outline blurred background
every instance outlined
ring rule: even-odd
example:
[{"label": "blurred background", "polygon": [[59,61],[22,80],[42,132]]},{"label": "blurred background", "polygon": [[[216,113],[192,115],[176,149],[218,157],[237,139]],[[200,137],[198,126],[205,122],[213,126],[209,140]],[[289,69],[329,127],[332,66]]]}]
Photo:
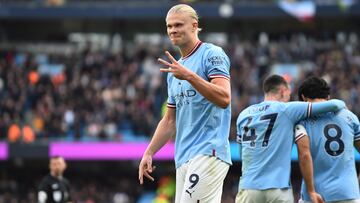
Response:
[{"label": "blurred background", "polygon": [[[296,91],[300,82],[309,75],[314,74],[327,80],[332,89],[332,97],[343,99],[354,113],[360,116],[360,2],[356,0],[316,0],[312,1],[260,0],[103,0],[0,0],[0,203],[36,203],[37,188],[42,177],[48,173],[48,156],[63,155],[69,164],[65,175],[71,182],[74,203],[124,203],[173,202],[175,189],[174,180],[173,145],[171,141],[158,155],[153,163],[157,166],[155,182],[146,181],[144,186],[139,185],[137,177],[137,166],[157,124],[166,108],[166,74],[160,73],[157,58],[166,58],[163,51],[168,50],[179,59],[179,55],[166,36],[165,16],[168,9],[177,3],[187,3],[192,5],[200,14],[201,40],[222,46],[231,59],[232,105],[231,147],[234,163],[226,179],[222,203],[234,202],[241,170],[239,148],[235,141],[235,123],[238,113],[247,106],[263,99],[261,87],[262,79],[270,73],[282,74],[290,83],[294,92],[292,99],[297,100]],[[298,200],[301,177],[294,149],[292,168],[292,180],[295,196]]]}]

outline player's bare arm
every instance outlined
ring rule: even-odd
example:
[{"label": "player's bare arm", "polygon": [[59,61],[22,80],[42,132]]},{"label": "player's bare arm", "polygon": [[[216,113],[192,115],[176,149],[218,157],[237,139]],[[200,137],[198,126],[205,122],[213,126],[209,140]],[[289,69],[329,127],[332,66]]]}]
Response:
[{"label": "player's bare arm", "polygon": [[167,72],[167,73],[171,72],[177,78],[182,80],[186,80],[202,95],[211,102],[218,106],[222,108],[227,108],[230,103],[231,99],[231,92],[230,81],[225,78],[214,78],[209,82],[205,80],[196,74],[185,67],[178,63],[168,51],[166,51],[166,56],[170,59],[171,63],[159,58],[158,61],[169,68],[163,68],[159,70],[162,72]]},{"label": "player's bare arm", "polygon": [[143,178],[144,176],[150,180],[154,182],[154,178],[150,175],[154,170],[156,166],[152,166],[152,158],[158,150],[166,144],[171,137],[175,135],[176,131],[175,122],[176,124],[175,109],[176,108],[168,108],[167,111],[162,119],[159,123],[157,127],[153,137],[143,156],[141,161],[139,165],[139,180],[140,184],[143,184]]},{"label": "player's bare arm", "polygon": [[324,201],[321,196],[320,194],[319,194],[315,191],[313,173],[313,162],[310,151],[310,142],[305,129],[302,125],[298,125],[295,127],[296,131],[296,143],[298,150],[298,154],[300,169],[310,197],[313,203],[324,203]]}]

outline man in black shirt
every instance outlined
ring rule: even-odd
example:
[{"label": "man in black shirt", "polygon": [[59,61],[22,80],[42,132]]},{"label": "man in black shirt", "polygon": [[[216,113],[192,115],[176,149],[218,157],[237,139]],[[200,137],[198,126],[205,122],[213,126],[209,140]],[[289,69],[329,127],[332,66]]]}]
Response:
[{"label": "man in black shirt", "polygon": [[49,174],[43,178],[40,184],[38,194],[38,203],[67,203],[71,202],[70,193],[69,181],[63,177],[64,170],[66,169],[66,164],[63,158],[59,156],[55,156],[50,158],[50,162],[49,166],[50,170],[50,174]]}]

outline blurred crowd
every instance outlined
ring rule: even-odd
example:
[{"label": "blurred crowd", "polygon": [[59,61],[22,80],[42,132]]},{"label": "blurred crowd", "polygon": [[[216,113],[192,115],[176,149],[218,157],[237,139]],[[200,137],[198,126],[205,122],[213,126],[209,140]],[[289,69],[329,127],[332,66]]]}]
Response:
[{"label": "blurred crowd", "polygon": [[[23,126],[30,126],[33,130],[36,138],[67,138],[71,139],[88,138],[95,138],[116,140],[121,138],[119,132],[131,131],[132,135],[150,135],[160,117],[162,104],[165,98],[166,88],[163,84],[163,76],[159,71],[159,66],[152,55],[141,47],[130,57],[123,53],[111,54],[104,52],[91,52],[86,50],[82,53],[67,55],[34,55],[30,53],[20,53],[10,50],[2,51],[0,59],[0,104],[1,116],[0,123],[1,135],[9,135],[9,139],[16,140],[22,133]],[[62,68],[54,73],[55,67],[48,64],[62,64]],[[14,123],[17,127],[12,126]]]},{"label": "blurred crowd", "polygon": [[[158,57],[167,58],[163,56],[164,50],[169,50],[178,57],[177,51],[172,48],[170,44],[152,45],[144,43],[131,44],[131,50],[124,47],[115,53],[108,50],[95,51],[87,47],[80,52],[48,53],[33,53],[29,51],[19,51],[15,49],[0,49],[0,139],[8,139],[13,142],[18,141],[29,142],[53,139],[78,140],[98,140],[125,141],[129,139],[146,139],[151,136],[162,114],[164,104],[167,96],[166,87],[166,75],[159,72],[160,64],[156,62]],[[343,99],[354,113],[360,116],[360,77],[360,48],[357,34],[351,33],[340,33],[334,36],[324,36],[315,38],[300,34],[283,37],[271,38],[266,33],[262,33],[254,40],[242,40],[235,36],[230,36],[227,41],[221,41],[220,44],[231,58],[232,108],[233,123],[231,137],[235,135],[235,123],[238,113],[247,106],[263,100],[261,87],[262,79],[269,73],[283,74],[290,82],[294,91],[293,100],[297,99],[296,93],[298,85],[306,77],[312,74],[323,77],[329,82],[332,92],[332,97]]]}]

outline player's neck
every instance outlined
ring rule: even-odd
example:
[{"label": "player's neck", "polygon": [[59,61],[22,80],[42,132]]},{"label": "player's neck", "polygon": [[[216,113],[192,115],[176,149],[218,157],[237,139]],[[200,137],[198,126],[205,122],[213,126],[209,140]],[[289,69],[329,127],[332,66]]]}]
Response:
[{"label": "player's neck", "polygon": [[181,54],[182,57],[185,57],[192,53],[196,47],[197,47],[199,42],[201,41],[197,38],[197,37],[192,40],[191,40],[187,43],[181,46],[179,46],[179,47]]},{"label": "player's neck", "polygon": [[314,103],[315,102],[323,102],[328,100],[326,99],[320,98],[317,98],[313,99],[309,99],[306,101]]},{"label": "player's neck", "polygon": [[61,174],[57,174],[54,172],[50,172],[51,176],[58,178],[61,178],[63,176]]},{"label": "player's neck", "polygon": [[264,100],[265,101],[277,101],[282,102],[280,98],[276,95],[272,94],[266,94]]}]

